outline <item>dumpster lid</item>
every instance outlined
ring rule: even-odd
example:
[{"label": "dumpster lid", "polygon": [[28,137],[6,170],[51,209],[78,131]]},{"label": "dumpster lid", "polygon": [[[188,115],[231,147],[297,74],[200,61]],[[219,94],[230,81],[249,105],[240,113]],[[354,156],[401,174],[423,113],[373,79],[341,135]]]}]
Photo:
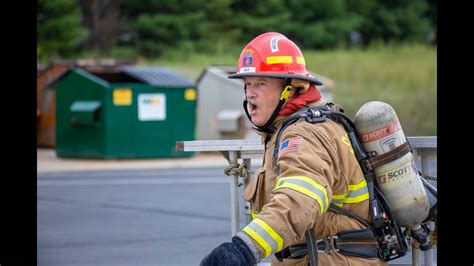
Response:
[{"label": "dumpster lid", "polygon": [[80,112],[88,112],[97,110],[101,105],[100,101],[74,101],[70,108],[71,111]]},{"label": "dumpster lid", "polygon": [[135,78],[141,81],[157,87],[195,87],[194,83],[185,77],[174,72],[168,69],[161,67],[147,67],[125,66],[121,68],[122,72]]}]

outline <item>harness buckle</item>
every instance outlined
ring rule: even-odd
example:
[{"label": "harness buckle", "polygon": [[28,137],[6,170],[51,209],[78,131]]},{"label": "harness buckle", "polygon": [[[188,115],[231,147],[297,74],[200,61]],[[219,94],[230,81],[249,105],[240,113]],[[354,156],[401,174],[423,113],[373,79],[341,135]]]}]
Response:
[{"label": "harness buckle", "polygon": [[316,111],[312,109],[310,109],[312,117],[317,118],[321,116],[321,114],[322,116],[321,111]]},{"label": "harness buckle", "polygon": [[319,248],[318,251],[320,253],[331,253],[338,252],[340,249],[336,247],[336,241],[338,238],[338,236],[336,235],[334,236],[329,236],[322,239],[317,240],[316,243],[319,247],[319,243],[320,243],[324,241],[324,248],[326,248],[322,251],[319,251]]},{"label": "harness buckle", "polygon": [[326,114],[321,110],[314,110],[310,108],[310,109],[307,110],[306,116],[304,116],[306,121],[310,123],[315,123],[324,122],[326,119]]},{"label": "harness buckle", "polygon": [[365,167],[369,173],[370,172],[373,171],[373,170],[369,161],[370,160],[363,160],[363,162],[365,166]]}]

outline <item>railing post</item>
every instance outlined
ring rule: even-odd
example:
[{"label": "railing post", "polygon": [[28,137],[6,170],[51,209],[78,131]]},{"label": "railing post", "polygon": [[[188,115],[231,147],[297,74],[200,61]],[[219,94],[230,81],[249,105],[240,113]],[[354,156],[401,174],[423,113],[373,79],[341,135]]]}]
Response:
[{"label": "railing post", "polygon": [[418,266],[419,264],[419,252],[420,250],[416,247],[414,246],[416,245],[412,245],[412,266]]},{"label": "railing post", "polygon": [[[244,182],[244,192],[246,188],[248,183],[252,177],[253,173],[253,171],[251,171],[251,159],[249,158],[244,158],[243,161],[243,163],[248,170],[249,172],[249,176],[246,181],[245,179]],[[251,221],[251,217],[250,212],[251,214],[250,205],[246,200],[245,202],[244,210],[245,214],[245,223],[246,225],[250,223]]]},{"label": "railing post", "polygon": [[[232,175],[234,176],[231,176],[230,188],[231,204],[231,236],[233,236],[238,233],[240,229],[239,218],[239,214],[238,181],[238,176],[236,175]],[[229,163],[232,165],[237,165],[238,161],[238,159],[237,155],[238,151],[229,151]]]},{"label": "railing post", "polygon": [[421,163],[420,161],[421,167],[421,172],[426,175],[430,175],[429,170],[430,170],[429,165],[429,154],[422,154],[421,159]]},{"label": "railing post", "polygon": [[433,248],[430,249],[426,251],[424,251],[424,260],[425,264],[423,265],[428,266],[432,266],[433,264]]},{"label": "railing post", "polygon": [[[419,171],[425,175],[430,175],[430,171],[429,162],[430,152],[426,150],[421,149],[421,148],[422,147],[413,149],[414,156],[416,163],[418,154],[420,157],[420,165],[419,163],[420,168]],[[432,266],[433,264],[433,248],[430,249],[425,251],[423,251],[424,259],[424,265],[427,266]],[[419,265],[420,251],[420,249],[416,248],[413,244],[412,249],[412,265]]]}]

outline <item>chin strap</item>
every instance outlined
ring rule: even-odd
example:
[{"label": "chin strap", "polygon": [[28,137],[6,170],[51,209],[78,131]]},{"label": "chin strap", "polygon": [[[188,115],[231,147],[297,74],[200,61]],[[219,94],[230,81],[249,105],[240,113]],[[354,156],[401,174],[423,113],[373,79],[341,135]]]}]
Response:
[{"label": "chin strap", "polygon": [[[280,98],[280,100],[277,106],[268,120],[265,125],[261,126],[254,126],[260,131],[265,132],[272,133],[275,131],[275,127],[272,125],[275,119],[278,115],[285,102],[286,102],[291,93],[292,89],[292,87],[291,83],[292,79],[288,78],[289,79],[286,79],[284,88],[281,93]],[[247,104],[248,102],[246,98],[243,102],[243,106],[246,114],[250,121],[252,121],[249,113],[247,108]],[[244,90],[246,96],[246,86],[245,84]]]}]

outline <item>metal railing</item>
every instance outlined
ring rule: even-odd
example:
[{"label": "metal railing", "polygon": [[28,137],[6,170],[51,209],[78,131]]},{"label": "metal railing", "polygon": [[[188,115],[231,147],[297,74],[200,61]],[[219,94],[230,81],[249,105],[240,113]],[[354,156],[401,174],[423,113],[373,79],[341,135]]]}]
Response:
[{"label": "metal railing", "polygon": [[[218,151],[226,154],[230,165],[235,165],[239,163],[246,165],[247,169],[251,169],[251,159],[262,159],[264,148],[259,139],[243,140],[212,140],[190,141],[180,141],[175,144],[178,151],[200,152],[201,151]],[[406,137],[412,147],[418,169],[425,175],[436,176],[437,174],[436,168],[437,162],[437,136]],[[230,188],[231,204],[231,237],[241,230],[239,214],[239,197],[238,192],[239,176],[231,176]],[[419,249],[412,248],[412,265],[419,265]],[[432,249],[424,252],[425,258],[425,265],[432,265]],[[250,216],[248,210],[246,210],[246,224],[250,222]]]}]

